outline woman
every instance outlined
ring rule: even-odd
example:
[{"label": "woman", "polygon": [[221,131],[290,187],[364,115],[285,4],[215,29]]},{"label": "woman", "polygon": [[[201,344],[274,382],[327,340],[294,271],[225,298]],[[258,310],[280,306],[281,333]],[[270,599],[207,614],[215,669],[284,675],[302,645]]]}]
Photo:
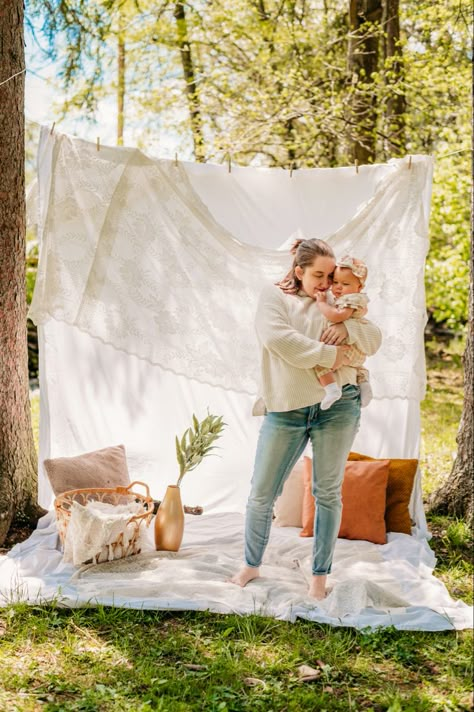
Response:
[{"label": "woman", "polygon": [[[360,395],[355,368],[348,366],[347,346],[341,344],[345,339],[369,356],[380,347],[381,337],[379,329],[366,320],[352,319],[330,327],[321,335],[323,318],[317,306],[316,295],[328,289],[335,266],[335,257],[329,245],[319,239],[297,240],[292,249],[294,260],[289,274],[276,285],[269,285],[263,289],[257,310],[256,329],[261,348],[262,393],[265,417],[259,436],[250,493],[247,505],[245,529],[245,564],[230,581],[242,587],[259,576],[259,569],[270,533],[274,500],[281,492],[286,479],[311,439],[313,450],[313,494],[317,499],[312,574],[309,595],[319,600],[324,598],[341,518],[341,490],[346,460],[359,425],[360,415]],[[342,388],[342,397],[327,410],[321,410],[320,405],[324,392],[314,371],[315,365],[334,369],[338,385]]]}]

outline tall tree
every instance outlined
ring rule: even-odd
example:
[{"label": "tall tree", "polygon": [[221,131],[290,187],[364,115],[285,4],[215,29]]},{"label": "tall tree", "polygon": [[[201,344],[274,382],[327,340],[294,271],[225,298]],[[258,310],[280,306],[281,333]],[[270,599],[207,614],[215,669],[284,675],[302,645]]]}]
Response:
[{"label": "tall tree", "polygon": [[0,164],[2,168],[0,175],[0,492],[0,543],[4,540],[12,523],[21,521],[30,523],[36,520],[39,510],[36,504],[37,476],[37,458],[34,445],[30,414],[27,353],[25,271],[25,211],[24,178],[25,174],[24,125],[24,75],[23,0],[12,0],[3,4],[0,10],[0,123]]},{"label": "tall tree", "polygon": [[405,138],[406,100],[403,86],[404,70],[400,33],[399,0],[383,0],[382,26],[383,30],[383,47],[385,78],[387,89],[385,103],[385,132],[387,136],[385,149],[389,158],[405,154]]},{"label": "tall tree", "polygon": [[188,31],[188,27],[185,9],[185,3],[181,0],[177,0],[174,9],[174,16],[176,21],[177,35],[177,44],[180,54],[189,107],[190,120],[195,159],[199,162],[205,162],[205,151],[203,130],[198,85],[197,87],[196,75]]},{"label": "tall tree", "polygon": [[379,68],[379,46],[380,24],[382,16],[382,0],[349,0],[349,9],[348,70],[350,85],[348,113],[348,135],[352,158],[360,163],[369,163],[375,161],[376,151],[377,103],[377,95],[374,85],[374,78]]},{"label": "tall tree", "polygon": [[[464,377],[464,397],[462,414],[457,436],[457,453],[451,473],[445,483],[433,495],[430,502],[430,510],[435,513],[452,515],[465,518],[472,526],[474,522],[474,371],[474,218],[474,189],[471,188],[471,238],[469,268],[469,289],[467,334],[465,351],[463,355]],[[474,150],[471,154],[471,174],[474,178]],[[471,125],[474,131],[474,106],[472,104]],[[472,70],[472,89],[474,97],[474,64]]]}]

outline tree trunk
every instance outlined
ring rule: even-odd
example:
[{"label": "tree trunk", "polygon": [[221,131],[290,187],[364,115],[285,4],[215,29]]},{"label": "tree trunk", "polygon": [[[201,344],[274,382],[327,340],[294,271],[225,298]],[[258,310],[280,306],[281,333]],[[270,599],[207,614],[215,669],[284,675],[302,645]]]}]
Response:
[{"label": "tree trunk", "polygon": [[23,73],[1,84],[24,69],[23,12],[23,0],[11,0],[0,8],[0,136],[0,257],[0,511],[0,544],[4,541],[12,522],[30,523],[36,518],[37,460],[32,433],[28,386],[25,269],[25,206],[24,183],[24,77]]},{"label": "tree trunk", "polygon": [[472,525],[474,508],[473,495],[474,470],[473,391],[474,374],[473,367],[473,326],[472,303],[472,257],[471,259],[471,270],[470,313],[466,347],[463,358],[464,372],[464,397],[463,410],[457,437],[458,450],[451,473],[445,483],[432,496],[429,503],[429,508],[432,513],[449,515],[464,518]]},{"label": "tree trunk", "polygon": [[385,110],[385,133],[388,137],[386,141],[386,153],[391,157],[405,155],[405,123],[406,101],[402,82],[404,77],[403,57],[400,41],[399,0],[384,0],[383,15],[382,19],[384,34],[385,81],[388,91]]},{"label": "tree trunk", "polygon": [[188,38],[188,34],[184,3],[180,0],[175,3],[174,13],[177,29],[177,44],[180,52],[190,111],[190,117],[195,159],[199,162],[205,162],[204,140],[201,114],[199,98],[195,75],[190,43]]},{"label": "tree trunk", "polygon": [[379,52],[379,33],[378,28],[382,15],[382,0],[349,0],[348,76],[351,82],[351,91],[348,109],[348,124],[347,133],[349,141],[349,152],[352,160],[361,163],[372,163],[375,159],[376,147],[377,104],[376,97],[369,86],[373,83],[372,74],[378,70]]},{"label": "tree trunk", "polygon": [[123,146],[124,122],[124,108],[126,85],[125,73],[126,53],[124,36],[123,17],[119,13],[118,46],[117,84],[117,146]]},{"label": "tree trunk", "polygon": [[297,138],[295,135],[295,124],[294,119],[290,118],[285,124],[286,139],[285,143],[286,143],[288,158],[288,167],[293,168],[295,167],[296,153]]},{"label": "tree trunk", "polygon": [[[272,69],[275,79],[274,92],[279,102],[285,91],[284,83],[280,80],[281,61],[273,37],[276,24],[272,20],[271,13],[267,10],[264,0],[258,0],[255,7],[262,29],[262,41],[267,46],[270,55],[269,64]],[[286,168],[296,168],[296,162],[298,158],[297,145],[301,154],[301,145],[298,144],[297,129],[297,122],[295,117],[291,117],[283,121],[282,125],[278,127],[277,134],[281,134],[286,153],[286,157],[279,158],[274,164],[281,165]],[[291,28],[295,20],[295,2],[289,2],[287,8],[288,13],[287,20]],[[287,103],[287,109],[291,108]]]},{"label": "tree trunk", "polygon": [[[474,400],[473,395],[474,385],[474,307],[473,303],[474,295],[474,187],[471,193],[471,234],[469,296],[469,306],[466,345],[463,357],[464,375],[464,397],[462,414],[457,436],[458,449],[451,473],[445,483],[432,496],[429,502],[430,511],[437,514],[446,514],[458,517],[463,517],[472,526],[474,522]],[[474,176],[474,153],[471,157],[472,172]],[[474,129],[474,104],[472,110],[472,125]],[[474,92],[474,65],[473,67],[472,82]]]}]

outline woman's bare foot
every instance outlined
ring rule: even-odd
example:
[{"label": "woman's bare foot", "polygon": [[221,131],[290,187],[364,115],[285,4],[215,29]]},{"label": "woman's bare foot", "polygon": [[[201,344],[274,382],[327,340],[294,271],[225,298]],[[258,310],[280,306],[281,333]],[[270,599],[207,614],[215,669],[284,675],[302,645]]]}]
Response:
[{"label": "woman's bare foot", "polygon": [[233,576],[226,581],[230,582],[242,587],[245,587],[247,583],[254,579],[259,577],[260,573],[259,568],[255,567],[243,566],[238,573]]},{"label": "woman's bare foot", "polygon": [[326,585],[327,575],[313,575],[311,581],[308,592],[309,596],[314,598],[317,600],[323,600],[326,595]]}]

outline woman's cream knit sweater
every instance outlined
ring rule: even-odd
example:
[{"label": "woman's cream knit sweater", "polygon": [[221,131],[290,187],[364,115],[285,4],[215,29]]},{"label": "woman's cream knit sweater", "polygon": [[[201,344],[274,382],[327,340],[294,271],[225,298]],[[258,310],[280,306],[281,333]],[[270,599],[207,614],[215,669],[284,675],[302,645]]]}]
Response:
[{"label": "woman's cream knit sweater", "polygon": [[[304,407],[321,402],[324,394],[313,367],[317,365],[330,368],[336,359],[336,347],[324,344],[320,340],[324,319],[317,306],[316,301],[300,292],[297,296],[285,294],[278,286],[268,285],[262,290],[257,310],[255,326],[261,349],[261,395],[267,411],[286,411]],[[375,325],[363,318],[344,321],[348,334],[347,343],[354,344],[367,355],[373,355],[381,345],[381,332]],[[334,372],[338,385],[356,384],[356,368],[344,366]],[[258,406],[254,410],[255,415],[262,412]]]}]

